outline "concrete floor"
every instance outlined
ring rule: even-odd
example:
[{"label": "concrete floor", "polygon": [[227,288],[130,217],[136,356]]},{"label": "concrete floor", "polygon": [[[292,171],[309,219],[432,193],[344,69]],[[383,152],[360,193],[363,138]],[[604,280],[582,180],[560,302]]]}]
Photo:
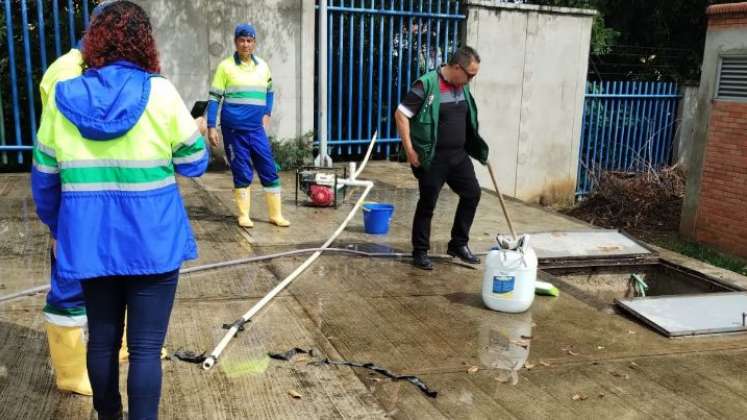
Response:
[{"label": "concrete floor", "polygon": [[[483,308],[479,294],[482,271],[438,261],[435,272],[417,271],[405,261],[324,256],[276,299],[231,343],[217,366],[209,372],[177,360],[165,361],[161,419],[327,418],[743,418],[747,408],[747,335],[669,340],[634,321],[580,299],[562,289],[559,298],[538,297],[530,311],[519,315],[500,314]],[[353,199],[337,211],[293,206],[293,175],[284,179],[285,214],[294,224],[287,230],[268,225],[260,190],[254,193],[254,229],[245,231],[234,225],[230,176],[211,172],[198,181],[182,179],[180,183],[200,247],[200,258],[189,266],[307,246],[318,246],[345,217]],[[59,393],[54,388],[42,318],[43,295],[0,304],[0,419],[76,419],[91,416],[91,398]],[[234,321],[305,258],[291,258],[182,276],[166,344],[169,349],[210,350],[224,333],[220,324]],[[46,231],[35,216],[26,175],[0,175],[0,296],[45,283],[48,269]],[[371,200],[394,202],[397,208],[389,236],[364,235],[361,216],[357,216],[336,244],[370,243],[409,252],[409,227],[417,196],[416,186],[403,165],[373,162],[362,177],[378,180]],[[417,375],[440,395],[432,400],[408,382],[394,382],[365,370],[269,360],[266,355],[295,347],[314,348],[324,357],[374,363],[398,373]],[[534,206],[508,201],[517,231],[587,230],[587,225]],[[474,250],[486,250],[498,230],[506,232],[496,198],[484,193],[472,234]],[[444,251],[457,198],[444,189],[433,226],[434,251]],[[735,284],[744,284],[745,279],[670,253],[666,258],[706,270]],[[290,391],[300,393],[300,400],[289,396]]]}]

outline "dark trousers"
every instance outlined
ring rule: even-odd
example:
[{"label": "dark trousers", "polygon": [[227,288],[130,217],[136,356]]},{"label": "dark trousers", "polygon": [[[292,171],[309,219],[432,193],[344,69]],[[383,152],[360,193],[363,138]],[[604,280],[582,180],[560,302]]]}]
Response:
[{"label": "dark trousers", "polygon": [[119,389],[119,364],[118,355],[127,311],[127,342],[129,353],[129,369],[127,382],[129,419],[157,419],[161,390],[162,373],[160,357],[174,300],[178,278],[178,270],[167,273],[144,276],[124,276],[102,277],[81,281],[88,317],[89,339],[87,349],[87,368],[93,392],[93,405],[97,412],[111,416],[123,408]]},{"label": "dark trousers", "polygon": [[412,243],[414,251],[428,251],[430,247],[430,236],[432,216],[441,190],[445,182],[459,197],[459,201],[452,227],[449,247],[457,247],[467,245],[469,238],[469,233],[481,195],[481,190],[475,174],[473,165],[470,158],[466,156],[454,162],[434,160],[429,169],[414,168],[413,172],[418,180],[419,188],[419,198],[413,222],[412,235]]}]

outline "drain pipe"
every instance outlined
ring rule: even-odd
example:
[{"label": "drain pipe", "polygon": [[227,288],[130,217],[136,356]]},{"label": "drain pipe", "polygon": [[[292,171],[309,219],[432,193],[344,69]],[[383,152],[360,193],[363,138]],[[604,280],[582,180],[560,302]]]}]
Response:
[{"label": "drain pipe", "polygon": [[245,323],[249,321],[279,293],[291,283],[313,263],[317,260],[322,253],[328,248],[347,226],[363,203],[370,192],[374,185],[372,181],[362,181],[351,179],[345,179],[340,182],[347,186],[356,187],[365,187],[364,191],[346,218],[324,244],[302,264],[282,281],[258,302],[253,306],[238,320],[232,324],[228,331],[202,364],[203,369],[208,370],[214,366],[221,354],[232,339]]},{"label": "drain pipe", "polygon": [[[370,252],[353,249],[331,247],[324,249],[318,247],[299,249],[264,255],[258,255],[230,260],[212,263],[181,269],[180,274],[186,274],[234,266],[286,257],[289,257],[313,253],[317,251],[323,251],[327,253],[346,254],[369,258],[411,258],[412,253],[392,252]],[[28,297],[32,297],[46,291],[50,288],[49,284],[27,289],[6,295],[0,297],[0,304],[17,299]],[[428,255],[432,259],[438,259],[453,260],[452,256],[445,254]],[[475,255],[483,256],[488,252],[475,252]]]}]

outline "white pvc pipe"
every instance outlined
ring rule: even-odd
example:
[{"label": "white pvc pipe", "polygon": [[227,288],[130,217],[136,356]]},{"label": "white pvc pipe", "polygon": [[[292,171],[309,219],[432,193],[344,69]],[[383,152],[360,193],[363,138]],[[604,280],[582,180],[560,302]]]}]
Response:
[{"label": "white pvc pipe", "polygon": [[378,136],[378,132],[376,131],[373,136],[365,156],[358,169],[355,173],[350,175],[350,179],[354,180],[358,178],[358,177],[362,172],[367,164],[370,157]]},{"label": "white pvc pipe", "polygon": [[[282,281],[258,302],[249,309],[241,318],[242,322],[247,322],[302,273],[327,249],[342,232],[346,227],[362,204],[374,185],[371,181],[348,180],[341,180],[341,182],[348,186],[354,186],[365,187],[365,190],[341,225],[337,229],[320,248],[320,250],[311,255],[308,259]],[[208,370],[214,366],[218,358],[222,352],[239,330],[239,326],[233,325],[228,331],[202,364],[203,369]]]}]

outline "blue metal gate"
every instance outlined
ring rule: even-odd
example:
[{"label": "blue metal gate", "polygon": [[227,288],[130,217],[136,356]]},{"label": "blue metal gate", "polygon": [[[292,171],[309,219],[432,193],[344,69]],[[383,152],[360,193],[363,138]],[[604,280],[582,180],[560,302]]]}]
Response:
[{"label": "blue metal gate", "polygon": [[396,151],[399,140],[393,118],[393,113],[412,82],[423,73],[445,62],[460,40],[460,22],[466,18],[460,11],[460,1],[446,0],[330,0],[328,8],[327,33],[327,117],[329,155],[339,160],[361,154],[375,131],[379,133],[376,155],[387,156]]},{"label": "blue metal gate", "polygon": [[89,11],[93,10],[94,0],[1,0],[3,18],[0,22],[0,102],[0,171],[28,169],[31,161],[30,154],[36,134],[40,111],[38,84],[49,63],[75,45],[88,21]]},{"label": "blue metal gate", "polygon": [[670,164],[672,157],[672,148],[677,115],[678,102],[680,97],[676,83],[666,82],[604,81],[587,83],[586,90],[579,161],[579,169],[576,196],[582,196],[590,193],[599,174],[606,171],[638,172]]}]

